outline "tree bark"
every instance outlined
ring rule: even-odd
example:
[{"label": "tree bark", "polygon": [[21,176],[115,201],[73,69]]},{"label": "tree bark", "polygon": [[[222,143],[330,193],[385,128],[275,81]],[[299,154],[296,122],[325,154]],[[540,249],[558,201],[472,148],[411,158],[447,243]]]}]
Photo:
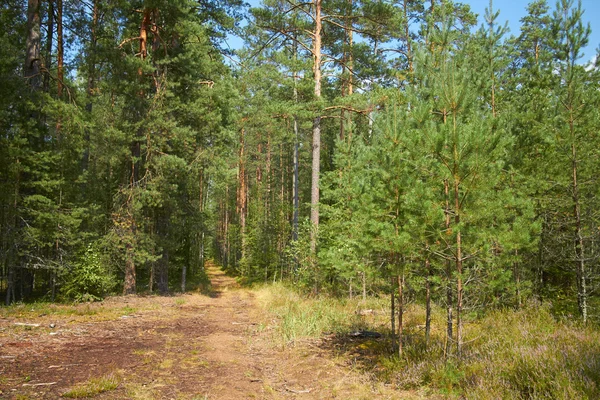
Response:
[{"label": "tree bark", "polygon": [[[123,293],[124,295],[135,294],[136,292],[136,271],[134,257],[134,251],[132,243],[126,243],[126,258],[125,273]],[[131,230],[135,233],[135,228]]]},{"label": "tree bark", "polygon": [[395,278],[391,275],[391,289],[390,293],[391,293],[390,299],[391,305],[391,336],[392,352],[396,352],[396,341],[395,318],[396,320],[395,311],[395,284],[396,286]]},{"label": "tree bark", "polygon": [[363,302],[366,302],[367,292],[367,288],[366,271],[362,271],[361,273],[362,281],[362,294]]},{"label": "tree bark", "polygon": [[[298,119],[295,113],[293,119],[294,140],[293,159],[293,183],[292,187],[293,195],[293,206],[292,229],[292,240],[297,242],[298,238],[299,207],[299,164],[298,166],[299,158],[299,140]],[[297,104],[298,100],[298,93],[297,84],[298,76],[296,71],[293,71],[293,78],[294,81],[293,92],[294,103]],[[297,56],[298,46],[297,42],[294,42],[294,61],[297,62]],[[297,265],[298,260],[295,261]]]},{"label": "tree bark", "polygon": [[186,287],[187,269],[187,265],[185,262],[182,267],[181,282],[181,292],[184,293],[186,292]]},{"label": "tree bark", "polygon": [[[321,117],[319,113],[314,119],[313,124],[312,160],[311,199],[311,225],[310,246],[313,262],[316,267],[316,260],[317,242],[319,222],[319,181],[320,175]],[[313,0],[314,8],[315,30],[313,34],[313,62],[314,84],[314,96],[316,101],[319,101],[321,97],[321,72],[322,56],[321,52],[322,18],[321,14],[322,0]]]},{"label": "tree bark", "polygon": [[26,54],[25,63],[23,72],[31,87],[35,90],[39,90],[41,82],[40,71],[41,60],[40,57],[41,35],[40,30],[40,0],[28,0],[27,23]]},{"label": "tree bark", "polygon": [[[405,21],[405,33],[406,47],[406,57],[407,57],[409,73],[412,75],[413,71],[413,62],[412,47],[410,35],[409,24],[408,7],[407,0],[404,0],[403,5],[403,9]],[[432,10],[434,5],[432,1]]]},{"label": "tree bark", "polygon": [[247,199],[246,171],[245,154],[245,130],[243,127],[240,132],[239,166],[238,173],[238,212],[240,224],[241,250],[241,259],[245,259],[246,241],[246,221]]},{"label": "tree bark", "polygon": [[[63,0],[56,0],[56,7],[57,17],[56,21],[57,25],[57,95],[59,99],[62,98],[63,93],[64,81],[64,49],[63,26]],[[57,128],[60,128],[60,117],[57,123]]]},{"label": "tree bark", "polygon": [[572,178],[572,190],[573,210],[575,221],[575,249],[576,265],[577,287],[578,291],[577,295],[579,312],[582,318],[583,323],[587,324],[587,287],[586,276],[585,253],[581,215],[581,210],[578,179],[577,149],[575,143],[574,119],[571,113],[569,124],[571,136]]},{"label": "tree bark", "polygon": [[431,264],[429,258],[430,257],[426,257],[425,262],[425,268],[427,276],[425,281],[426,293],[426,308],[425,331],[425,343],[428,348],[430,340],[431,322],[431,279],[432,275]]},{"label": "tree bark", "polygon": [[457,282],[457,305],[456,310],[457,354],[460,358],[462,350],[462,325],[463,289],[462,272],[463,268],[462,245],[462,236],[459,228],[461,212],[460,191],[460,184],[461,182],[458,170],[458,164],[459,160],[458,155],[458,136],[456,124],[456,113],[453,113],[453,129],[455,138],[454,141],[454,165],[453,178],[454,198],[455,202],[454,209],[455,214],[454,219],[455,226],[457,230],[456,237],[456,254],[455,258],[456,262]]},{"label": "tree bark", "polygon": [[[134,245],[136,234],[136,224],[134,212],[134,201],[135,185],[138,179],[138,161],[140,154],[139,131],[131,145],[131,167],[129,179],[129,193],[126,204],[129,233],[128,242],[126,246],[125,280],[123,292],[126,295],[136,293],[136,270],[134,258],[135,251]],[[139,44],[140,54],[140,59],[145,60],[147,53],[147,33],[150,22],[150,11],[145,9],[140,28],[140,40]],[[143,71],[141,67],[138,70],[138,77],[140,84],[143,83]],[[140,88],[139,95],[142,99],[145,95],[144,90]]]},{"label": "tree bark", "polygon": [[[446,297],[447,319],[447,323],[445,353],[448,356],[451,350],[451,345],[453,338],[453,304],[452,281],[452,273],[450,260],[446,260]],[[446,233],[450,234],[451,224],[449,198],[449,183],[446,178],[444,181],[445,207],[445,223]]]},{"label": "tree bark", "polygon": [[51,67],[52,61],[53,36],[54,32],[54,0],[48,0],[48,9],[46,27],[47,25],[46,48],[46,52],[44,66],[45,70],[44,75],[43,88],[44,92],[48,92],[50,85],[50,75],[49,71]]},{"label": "tree bark", "polygon": [[403,293],[404,277],[404,273],[397,276],[398,286],[398,346],[398,355],[401,357],[403,354],[403,316],[404,300]]}]

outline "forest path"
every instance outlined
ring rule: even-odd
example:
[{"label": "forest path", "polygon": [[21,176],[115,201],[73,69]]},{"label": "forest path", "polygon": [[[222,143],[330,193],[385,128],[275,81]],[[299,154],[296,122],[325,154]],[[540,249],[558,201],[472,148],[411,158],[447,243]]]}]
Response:
[{"label": "forest path", "polygon": [[351,360],[345,360],[313,344],[281,349],[273,339],[271,322],[257,304],[252,290],[239,287],[235,280],[210,263],[207,268],[212,285],[208,295],[196,293],[168,297],[158,296],[131,296],[110,298],[101,303],[71,306],[59,305],[24,305],[0,310],[0,399],[55,399],[66,394],[93,394],[98,399],[366,399],[407,398],[406,394],[373,382],[369,377],[353,368]]}]

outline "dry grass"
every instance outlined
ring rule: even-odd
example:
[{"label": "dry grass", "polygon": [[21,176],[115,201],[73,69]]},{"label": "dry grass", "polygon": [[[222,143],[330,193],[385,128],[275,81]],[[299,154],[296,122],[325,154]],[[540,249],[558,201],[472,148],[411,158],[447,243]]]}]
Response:
[{"label": "dry grass", "polygon": [[62,397],[71,398],[86,398],[93,397],[102,393],[116,389],[120,382],[120,378],[114,374],[110,374],[97,378],[92,378],[85,382],[79,384],[62,394]]},{"label": "dry grass", "polygon": [[[262,288],[257,292],[260,303],[271,317],[270,321],[277,340],[286,346],[308,338],[317,339],[330,332],[337,333],[338,340],[330,347],[364,371],[370,373],[380,381],[394,384],[399,389],[427,392],[430,397],[481,399],[600,399],[600,333],[597,329],[555,320],[547,308],[531,305],[519,311],[506,310],[492,312],[485,317],[465,323],[465,344],[462,358],[444,354],[445,330],[444,310],[434,308],[431,341],[426,345],[423,332],[424,309],[417,305],[410,305],[404,315],[405,324],[404,353],[402,357],[391,354],[389,340],[363,341],[343,340],[343,333],[359,328],[388,332],[388,307],[386,299],[369,299],[365,305],[359,300],[342,300],[325,297],[305,298],[281,284]],[[367,317],[357,315],[356,310],[373,309],[375,314]]]},{"label": "dry grass", "polygon": [[[297,341],[319,337],[325,333],[336,333],[375,327],[380,328],[386,324],[387,319],[385,300],[374,298],[368,298],[365,303],[359,298],[342,300],[328,297],[306,298],[282,284],[278,283],[257,289],[255,293],[259,304],[267,312],[265,322],[268,327],[276,329],[275,339],[285,346],[294,345]],[[373,312],[366,315],[360,315],[361,310],[369,310]]]}]

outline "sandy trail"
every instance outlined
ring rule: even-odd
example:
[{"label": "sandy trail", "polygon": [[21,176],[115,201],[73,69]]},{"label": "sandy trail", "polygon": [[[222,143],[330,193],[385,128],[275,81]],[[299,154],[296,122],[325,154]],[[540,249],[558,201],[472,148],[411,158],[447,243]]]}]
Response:
[{"label": "sandy trail", "polygon": [[[95,378],[113,379],[117,387],[95,395],[96,399],[332,399],[407,398],[406,393],[402,394],[380,384],[373,384],[368,377],[352,368],[352,364],[315,345],[298,346],[292,349],[279,349],[275,345],[268,327],[268,319],[256,304],[253,291],[238,286],[235,280],[212,264],[207,269],[213,287],[210,295],[195,293],[169,297],[115,297],[98,304],[52,307],[50,312],[40,312],[24,304],[22,314],[0,313],[0,399],[55,399],[82,385],[89,387]],[[39,327],[15,324],[39,324]]]}]

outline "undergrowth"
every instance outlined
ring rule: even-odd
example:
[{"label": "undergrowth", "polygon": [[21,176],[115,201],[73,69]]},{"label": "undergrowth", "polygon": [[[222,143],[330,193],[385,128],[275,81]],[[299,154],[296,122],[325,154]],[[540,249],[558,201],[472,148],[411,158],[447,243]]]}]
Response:
[{"label": "undergrowth", "polygon": [[[391,352],[389,329],[389,306],[385,299],[371,298],[366,301],[322,297],[306,298],[284,285],[278,284],[258,289],[258,299],[275,325],[276,338],[284,345],[292,345],[300,340],[322,338],[324,333],[335,333],[336,339],[329,341],[322,340],[322,347],[329,347],[331,351],[344,355],[356,365],[383,381],[395,384],[398,388],[408,390],[426,390],[434,397],[477,399],[600,399],[600,332],[595,327],[581,327],[574,323],[555,320],[548,308],[532,304],[520,310],[495,310],[478,319],[469,321],[464,326],[465,342],[462,357],[444,353],[445,329],[443,309],[434,308],[430,343],[425,343],[423,328],[424,312],[422,307],[411,304],[404,315],[404,351],[401,357]],[[357,329],[375,330],[384,334],[384,338],[374,345],[372,340],[348,340],[348,333]],[[362,310],[373,311],[367,316],[360,315]]]},{"label": "undergrowth", "polygon": [[102,393],[116,389],[120,382],[120,378],[112,373],[101,377],[92,378],[85,382],[79,384],[62,394],[62,397],[69,398],[86,398],[93,397]]},{"label": "undergrowth", "polygon": [[292,345],[299,340],[318,337],[325,333],[339,333],[366,328],[364,320],[356,313],[362,309],[377,310],[381,311],[382,305],[379,299],[369,298],[365,304],[357,298],[352,300],[325,297],[313,298],[308,298],[287,288],[284,284],[278,283],[272,285],[264,286],[257,290],[257,297],[262,307],[270,312],[274,316],[277,323],[275,327],[278,333],[278,338],[283,345]]}]

